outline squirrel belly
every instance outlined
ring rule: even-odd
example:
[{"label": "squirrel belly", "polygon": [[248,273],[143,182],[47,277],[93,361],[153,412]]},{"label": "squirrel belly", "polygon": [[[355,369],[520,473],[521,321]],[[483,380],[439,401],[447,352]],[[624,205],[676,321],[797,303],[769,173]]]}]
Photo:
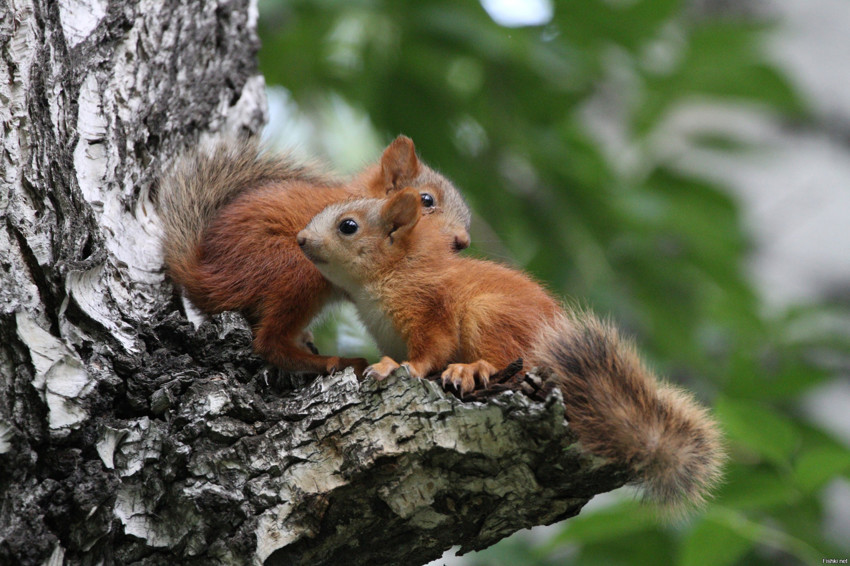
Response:
[{"label": "squirrel belly", "polygon": [[[330,281],[344,289],[371,293],[364,305],[377,305],[406,343],[407,359],[402,363],[415,378],[441,371],[444,385],[451,383],[463,393],[485,384],[492,374],[519,358],[550,373],[563,395],[567,417],[582,446],[591,453],[627,468],[648,498],[671,511],[702,502],[719,478],[724,455],[716,422],[688,394],[658,381],[644,366],[633,347],[620,338],[615,328],[587,313],[565,309],[540,285],[524,273],[496,263],[451,254],[441,242],[444,236],[422,221],[415,192],[404,190],[385,199],[365,199],[332,205],[316,216],[298,236],[298,244]],[[387,356],[364,371],[366,376],[381,380],[400,365]]]},{"label": "squirrel belly", "polygon": [[347,181],[339,181],[286,155],[263,154],[256,140],[226,141],[207,152],[196,150],[179,159],[173,170],[159,181],[158,204],[164,230],[162,242],[165,263],[170,276],[198,309],[211,314],[227,310],[239,310],[251,322],[254,334],[254,351],[284,370],[326,373],[349,365],[359,372],[367,366],[364,359],[316,355],[302,345],[304,330],[329,301],[345,297],[338,288],[328,282],[299,249],[295,236],[311,218],[329,205],[357,197],[382,197],[412,186],[425,219],[444,234],[448,252],[468,247],[469,210],[459,192],[449,181],[418,160],[412,140],[401,135],[386,148],[378,162]]}]

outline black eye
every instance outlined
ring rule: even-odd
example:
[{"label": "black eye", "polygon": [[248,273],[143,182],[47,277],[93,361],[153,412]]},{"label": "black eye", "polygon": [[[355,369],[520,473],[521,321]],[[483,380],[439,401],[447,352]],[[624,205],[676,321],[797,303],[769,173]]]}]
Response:
[{"label": "black eye", "polygon": [[427,208],[431,208],[435,206],[435,199],[431,194],[427,193],[422,193],[420,194],[422,205]]},{"label": "black eye", "polygon": [[353,234],[357,231],[359,227],[357,223],[352,219],[344,219],[339,223],[338,229],[342,234],[349,235]]}]

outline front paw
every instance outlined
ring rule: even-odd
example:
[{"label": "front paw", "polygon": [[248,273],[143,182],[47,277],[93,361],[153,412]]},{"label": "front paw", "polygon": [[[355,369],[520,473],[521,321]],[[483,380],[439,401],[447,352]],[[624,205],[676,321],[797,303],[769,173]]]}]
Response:
[{"label": "front paw", "polygon": [[442,384],[445,389],[450,383],[462,396],[473,391],[476,385],[476,379],[485,389],[489,384],[489,378],[498,371],[493,365],[483,360],[479,360],[470,364],[456,363],[458,364],[450,364],[442,374]]},{"label": "front paw", "polygon": [[385,356],[378,362],[367,367],[363,374],[365,378],[371,378],[380,381],[385,379],[396,369],[401,366],[392,359]]},{"label": "front paw", "polygon": [[427,376],[426,372],[421,369],[419,365],[409,361],[406,361],[401,364],[401,367],[405,368],[410,376],[416,378],[423,379]]}]

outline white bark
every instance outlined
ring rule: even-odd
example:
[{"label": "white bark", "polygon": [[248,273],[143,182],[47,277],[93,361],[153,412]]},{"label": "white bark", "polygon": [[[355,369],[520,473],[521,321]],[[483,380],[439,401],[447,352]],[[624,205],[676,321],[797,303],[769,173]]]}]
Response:
[{"label": "white bark", "polygon": [[0,564],[415,563],[432,559],[454,544],[480,549],[516,530],[574,515],[593,494],[623,484],[618,471],[589,460],[574,448],[557,397],[543,401],[508,392],[486,403],[461,403],[431,383],[400,376],[383,383],[358,383],[349,373],[323,377],[300,389],[250,353],[251,335],[239,315],[218,315],[195,329],[180,312],[179,301],[164,276],[158,242],[159,224],[152,202],[158,176],[177,152],[214,133],[259,130],[265,117],[263,81],[256,73],[256,7],[248,0],[14,0],[0,5],[0,174],[0,532]]}]

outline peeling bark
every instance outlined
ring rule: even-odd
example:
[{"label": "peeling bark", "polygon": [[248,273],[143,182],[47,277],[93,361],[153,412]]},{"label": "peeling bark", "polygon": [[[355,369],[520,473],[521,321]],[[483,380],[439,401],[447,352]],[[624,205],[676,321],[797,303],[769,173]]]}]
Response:
[{"label": "peeling bark", "polygon": [[194,329],[164,275],[158,242],[159,223],[151,203],[156,179],[174,155],[210,134],[259,130],[265,118],[263,81],[256,71],[255,7],[251,1],[134,0],[14,0],[0,6],[0,122],[2,129],[0,212],[0,564],[309,564],[422,563],[458,543],[466,550],[486,547],[518,529],[573,516],[590,497],[624,483],[621,471],[588,458],[573,443],[557,393],[541,402],[507,390],[484,402],[462,402],[443,393],[435,384],[399,375],[383,383],[358,382],[350,372],[308,380],[279,374],[251,353],[251,332],[236,314],[217,315]]}]

